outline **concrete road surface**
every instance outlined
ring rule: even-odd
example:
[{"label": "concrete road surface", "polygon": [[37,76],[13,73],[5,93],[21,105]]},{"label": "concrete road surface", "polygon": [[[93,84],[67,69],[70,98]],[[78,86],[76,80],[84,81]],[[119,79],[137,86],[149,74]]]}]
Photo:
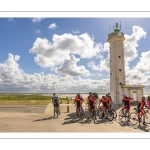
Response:
[{"label": "concrete road surface", "polygon": [[[104,119],[102,120],[98,119],[95,124],[92,119],[90,123],[86,118],[82,121],[78,119],[76,120],[71,120],[75,117],[73,112],[67,113],[63,113],[57,118],[53,117],[53,114],[46,114],[44,113],[46,108],[46,106],[42,106],[38,107],[32,106],[28,107],[22,106],[17,106],[13,107],[7,106],[3,107],[3,109],[1,105],[0,110],[0,132],[149,132],[150,130],[150,125],[149,123],[147,127],[141,125],[141,126],[135,125],[137,126],[131,126],[130,123],[124,122],[120,122],[117,117],[117,119],[111,122]],[[133,110],[133,108],[131,108],[131,113]],[[118,108],[117,113],[119,110]]]}]

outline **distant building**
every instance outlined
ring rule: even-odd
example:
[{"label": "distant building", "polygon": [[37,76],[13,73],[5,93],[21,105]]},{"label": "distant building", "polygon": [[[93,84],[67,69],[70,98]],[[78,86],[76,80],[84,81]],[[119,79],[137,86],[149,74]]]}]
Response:
[{"label": "distant building", "polygon": [[108,41],[110,45],[110,94],[114,103],[119,104],[122,102],[123,96],[125,94],[133,98],[135,102],[136,101],[139,100],[143,95],[143,88],[146,86],[140,85],[126,85],[125,76],[124,50],[123,41],[125,40],[123,32],[119,32],[121,31],[121,24],[119,27],[117,22],[114,28],[114,32],[110,33],[108,36]]}]

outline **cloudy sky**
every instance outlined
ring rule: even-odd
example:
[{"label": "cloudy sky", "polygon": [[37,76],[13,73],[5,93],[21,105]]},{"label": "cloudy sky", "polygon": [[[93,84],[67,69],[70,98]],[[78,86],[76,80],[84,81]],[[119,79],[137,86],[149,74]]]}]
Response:
[{"label": "cloudy sky", "polygon": [[107,42],[108,34],[113,31],[113,25],[117,22],[122,24],[122,31],[125,35],[124,47],[125,55],[126,84],[143,85],[147,87],[143,90],[146,92],[150,91],[150,25],[150,18],[0,18],[0,92],[38,92],[42,93],[63,92],[87,92],[91,91],[100,92],[108,92],[110,87],[109,82],[109,45]]}]

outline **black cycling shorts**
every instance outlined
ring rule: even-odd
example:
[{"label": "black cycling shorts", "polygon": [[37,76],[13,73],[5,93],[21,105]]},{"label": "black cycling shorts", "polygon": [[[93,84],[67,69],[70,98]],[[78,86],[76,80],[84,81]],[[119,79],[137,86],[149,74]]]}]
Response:
[{"label": "black cycling shorts", "polygon": [[59,107],[59,104],[58,103],[54,103],[54,107]]},{"label": "black cycling shorts", "polygon": [[126,105],[126,109],[129,110],[130,108],[130,106],[128,105]]},{"label": "black cycling shorts", "polygon": [[108,105],[104,105],[103,106],[107,108],[105,109],[108,109]]}]

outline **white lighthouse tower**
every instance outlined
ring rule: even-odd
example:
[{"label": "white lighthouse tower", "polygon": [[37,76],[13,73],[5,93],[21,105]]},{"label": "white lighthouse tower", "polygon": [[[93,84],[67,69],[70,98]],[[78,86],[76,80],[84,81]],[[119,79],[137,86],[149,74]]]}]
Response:
[{"label": "white lighthouse tower", "polygon": [[136,101],[140,100],[143,95],[144,97],[143,88],[146,86],[140,85],[126,85],[125,76],[125,70],[124,51],[124,40],[125,40],[123,32],[119,32],[121,31],[121,23],[119,27],[117,22],[113,29],[114,31],[108,35],[108,41],[110,45],[110,94],[114,103],[116,104],[120,104],[122,101],[124,93],[125,94],[126,94],[134,99],[134,101]]},{"label": "white lighthouse tower", "polygon": [[124,56],[124,48],[123,41],[125,40],[123,32],[120,32],[121,28],[121,24],[119,27],[118,24],[117,22],[114,28],[114,32],[110,33],[108,36],[108,41],[110,45],[110,92],[113,102],[117,104],[120,104],[123,98],[124,90],[122,87],[122,85],[125,85],[125,73]]}]

